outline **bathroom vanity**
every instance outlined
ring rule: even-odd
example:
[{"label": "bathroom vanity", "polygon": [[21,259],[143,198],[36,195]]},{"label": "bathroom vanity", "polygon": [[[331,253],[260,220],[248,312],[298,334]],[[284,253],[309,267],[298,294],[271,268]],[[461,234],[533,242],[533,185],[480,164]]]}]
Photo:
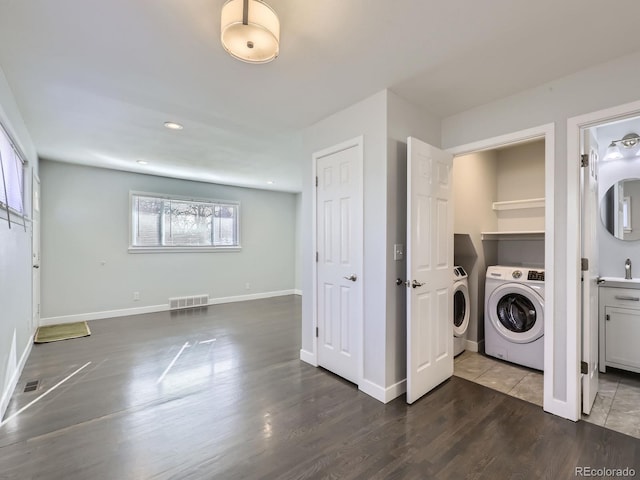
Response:
[{"label": "bathroom vanity", "polygon": [[628,279],[613,277],[602,277],[599,289],[599,365],[600,371],[604,373],[608,366],[640,373],[640,279]]}]

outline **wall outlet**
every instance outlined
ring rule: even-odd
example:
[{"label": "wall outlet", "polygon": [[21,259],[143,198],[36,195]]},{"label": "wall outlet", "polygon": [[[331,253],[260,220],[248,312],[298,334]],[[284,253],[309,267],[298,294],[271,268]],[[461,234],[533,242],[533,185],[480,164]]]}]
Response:
[{"label": "wall outlet", "polygon": [[248,290],[250,290],[251,286],[250,288],[250,283],[246,283],[245,285],[245,289]]},{"label": "wall outlet", "polygon": [[133,301],[139,301],[140,299],[140,292],[136,292],[138,291],[134,292],[133,293]]},{"label": "wall outlet", "polygon": [[394,259],[395,261],[399,261],[404,260],[404,245],[402,244],[394,244]]}]

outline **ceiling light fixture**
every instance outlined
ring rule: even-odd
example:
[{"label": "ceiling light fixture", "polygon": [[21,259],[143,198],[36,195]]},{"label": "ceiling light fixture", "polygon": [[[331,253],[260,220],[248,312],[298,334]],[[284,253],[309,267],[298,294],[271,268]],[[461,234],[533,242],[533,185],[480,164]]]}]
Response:
[{"label": "ceiling light fixture", "polygon": [[261,0],[228,0],[223,6],[221,16],[221,41],[224,48],[231,56],[245,62],[252,63],[266,63],[275,59],[279,52],[280,24],[279,20],[273,9]]},{"label": "ceiling light fixture", "polygon": [[181,130],[184,128],[183,125],[180,124],[175,122],[168,121],[164,123],[164,126],[169,129],[176,130]]},{"label": "ceiling light fixture", "polygon": [[635,147],[640,144],[640,136],[635,133],[629,133],[621,139],[617,140],[612,140],[611,144],[608,146],[606,154],[604,159],[610,160],[614,160],[623,158],[624,156],[620,149],[620,145],[626,149],[631,149]]}]

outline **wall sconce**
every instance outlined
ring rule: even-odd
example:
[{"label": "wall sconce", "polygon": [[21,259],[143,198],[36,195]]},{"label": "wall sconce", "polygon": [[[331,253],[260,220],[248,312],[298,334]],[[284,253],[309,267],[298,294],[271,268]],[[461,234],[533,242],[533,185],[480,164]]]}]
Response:
[{"label": "wall sconce", "polygon": [[[613,140],[607,149],[604,159],[607,160],[614,160],[624,158],[623,152],[620,150],[620,146],[627,150],[634,148],[640,144],[640,136],[635,133],[629,133],[621,139],[617,140]],[[635,154],[640,156],[640,150]]]}]

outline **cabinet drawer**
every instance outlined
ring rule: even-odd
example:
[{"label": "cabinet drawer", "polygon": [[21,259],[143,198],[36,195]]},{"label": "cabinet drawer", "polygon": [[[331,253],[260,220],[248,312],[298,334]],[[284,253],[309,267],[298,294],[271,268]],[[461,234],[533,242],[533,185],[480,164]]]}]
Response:
[{"label": "cabinet drawer", "polygon": [[600,290],[601,295],[600,301],[607,306],[617,306],[625,308],[635,308],[640,309],[640,290],[635,289],[617,288],[607,287]]}]

